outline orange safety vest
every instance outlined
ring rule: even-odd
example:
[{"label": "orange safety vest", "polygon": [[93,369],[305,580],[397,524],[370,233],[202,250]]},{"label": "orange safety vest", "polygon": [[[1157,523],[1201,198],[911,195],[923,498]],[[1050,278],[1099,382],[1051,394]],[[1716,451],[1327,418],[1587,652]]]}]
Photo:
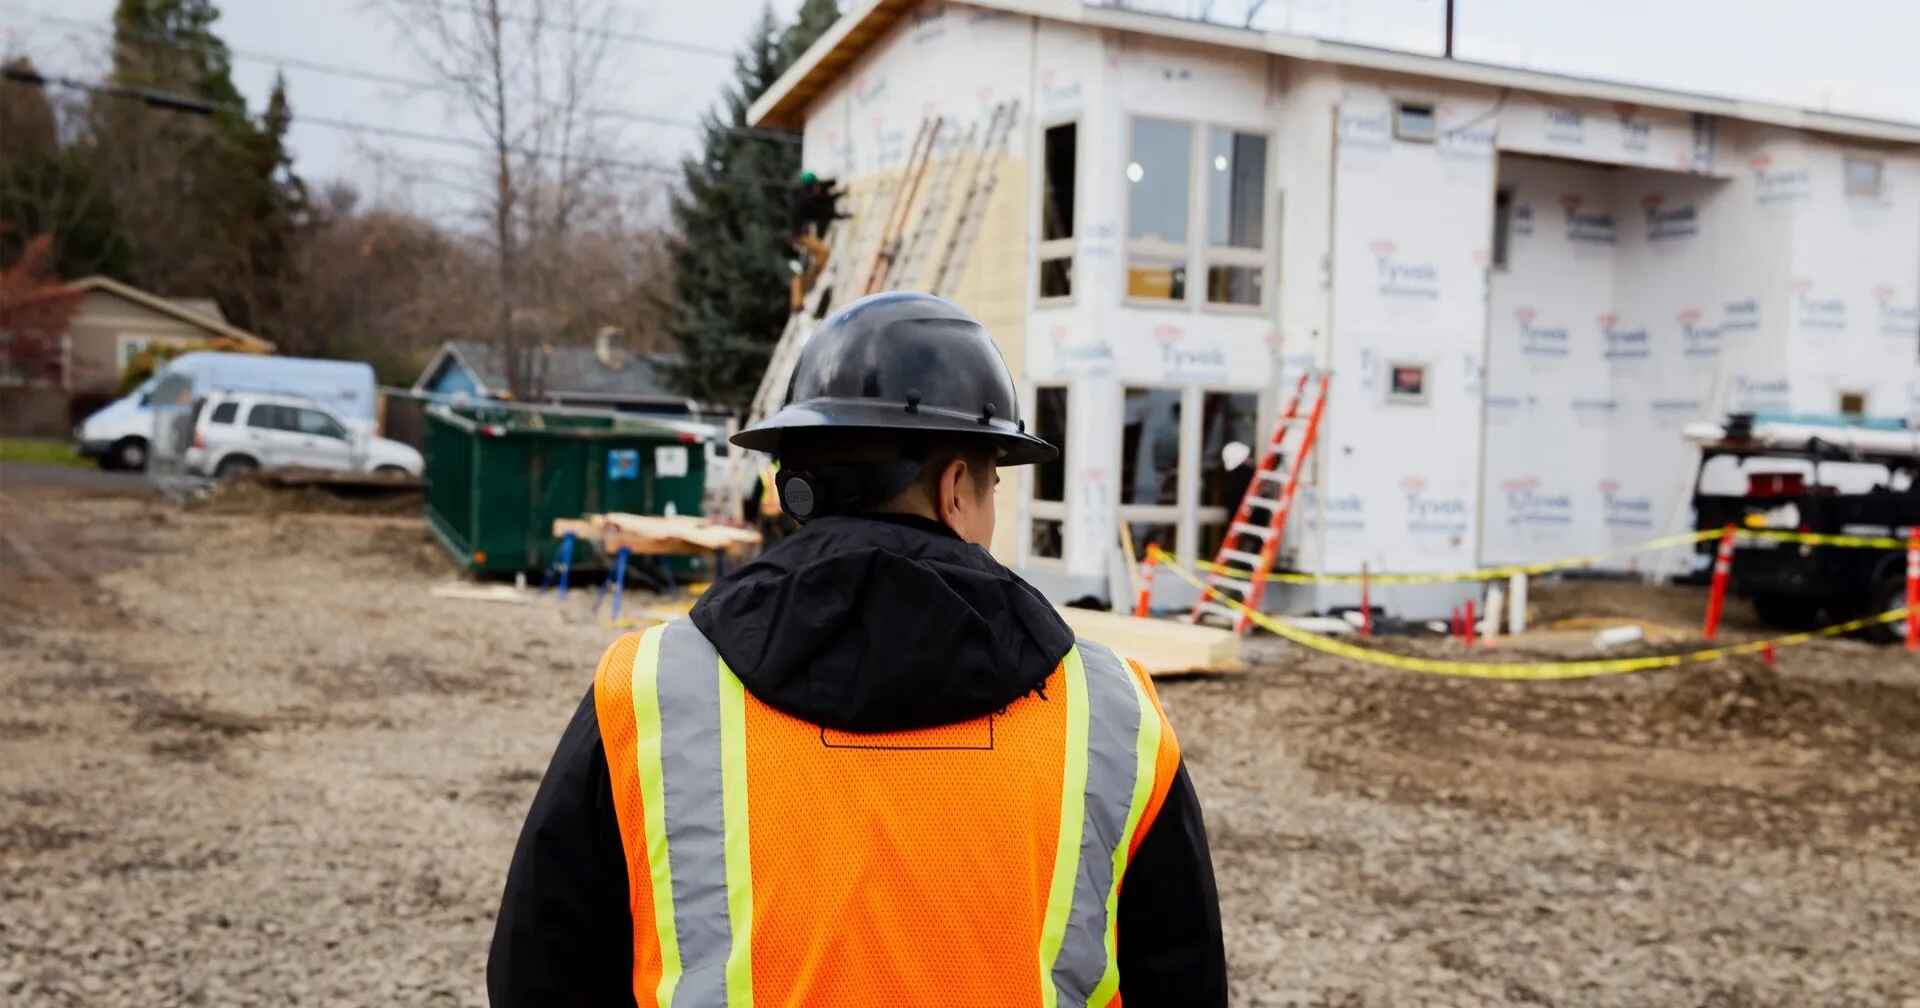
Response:
[{"label": "orange safety vest", "polygon": [[911,1005],[1071,1006],[1120,1005],[1115,920],[1125,867],[1160,810],[1179,762],[1179,750],[1147,675],[1098,644],[1080,641],[1046,680],[1041,695],[1026,695],[996,714],[955,725],[875,734],[837,732],[779,712],[749,695],[696,626],[684,619],[620,638],[602,658],[594,695],[626,860],[633,931],[633,993],[641,1008],[831,1005],[852,1008]]}]

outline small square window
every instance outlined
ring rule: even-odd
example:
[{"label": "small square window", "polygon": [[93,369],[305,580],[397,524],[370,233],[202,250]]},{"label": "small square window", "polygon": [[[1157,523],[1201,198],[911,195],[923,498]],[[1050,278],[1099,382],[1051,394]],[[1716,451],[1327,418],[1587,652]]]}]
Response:
[{"label": "small square window", "polygon": [[1428,400],[1428,366],[1422,363],[1396,362],[1388,365],[1389,383],[1387,398],[1388,403],[1411,404],[1425,404]]},{"label": "small square window", "polygon": [[1259,267],[1212,265],[1207,270],[1208,290],[1207,299],[1209,303],[1254,306],[1262,304],[1262,271]]},{"label": "small square window", "polygon": [[1041,299],[1064,298],[1072,296],[1072,274],[1073,258],[1069,257],[1042,259],[1039,265],[1039,288],[1038,295]]},{"label": "small square window", "polygon": [[1136,261],[1129,264],[1127,275],[1127,296],[1134,299],[1153,300],[1184,301],[1186,297],[1186,266],[1167,262]]},{"label": "small square window", "polygon": [[1848,390],[1839,392],[1838,397],[1838,412],[1844,416],[1853,417],[1864,417],[1867,411],[1868,394],[1864,391]]},{"label": "small square window", "polygon": [[1059,559],[1063,557],[1063,522],[1055,519],[1034,519],[1031,526],[1031,555],[1036,558]]},{"label": "small square window", "polygon": [[1511,230],[1512,224],[1513,191],[1510,187],[1496,190],[1494,205],[1494,215],[1491,266],[1496,270],[1506,270],[1509,265]]},{"label": "small square window", "polygon": [[1394,120],[1394,129],[1396,138],[1407,141],[1431,143],[1437,138],[1437,123],[1434,106],[1429,103],[1401,102],[1396,105]]},{"label": "small square window", "polygon": [[1880,197],[1883,191],[1884,162],[1878,159],[1855,157],[1847,157],[1844,162],[1846,195],[1857,197]]}]

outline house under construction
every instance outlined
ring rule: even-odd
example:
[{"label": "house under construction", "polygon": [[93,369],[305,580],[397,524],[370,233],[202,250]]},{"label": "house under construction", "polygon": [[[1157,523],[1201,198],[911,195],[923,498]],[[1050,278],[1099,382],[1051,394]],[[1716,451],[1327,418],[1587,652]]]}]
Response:
[{"label": "house under construction", "polygon": [[[1129,12],[1073,0],[863,1],[855,5],[751,110],[755,124],[804,129],[804,166],[848,185],[853,219],[840,224],[826,281],[837,304],[869,289],[922,288],[953,298],[989,325],[1023,389],[1022,415],[1065,454],[1005,484],[995,552],[1056,597],[1105,592],[1123,523],[1137,549],[1154,541],[1185,562],[1214,557],[1241,498],[1221,449],[1234,441],[1260,452],[1304,371],[1331,371],[1326,410],[1277,560],[1308,571],[1441,571],[1599,551],[1685,526],[1694,469],[1681,424],[1731,409],[1906,416],[1920,411],[1920,126],[1546,74]],[[1269,595],[1278,608],[1328,604],[1330,588]]]}]

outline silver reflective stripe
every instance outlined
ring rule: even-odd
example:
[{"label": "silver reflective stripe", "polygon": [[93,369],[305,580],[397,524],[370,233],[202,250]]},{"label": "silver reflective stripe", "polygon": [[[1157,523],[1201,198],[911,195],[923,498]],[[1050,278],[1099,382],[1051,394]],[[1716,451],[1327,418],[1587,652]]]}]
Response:
[{"label": "silver reflective stripe", "polygon": [[732,943],[725,858],[724,792],[719,684],[720,659],[713,647],[689,620],[671,621],[664,629],[659,651],[658,676],[664,820],[668,843],[674,918],[683,972],[673,993],[672,1005],[698,1007],[728,1005],[726,971]]},{"label": "silver reflective stripe", "polygon": [[1083,1008],[1107,971],[1108,895],[1112,889],[1116,850],[1127,841],[1126,833],[1141,755],[1138,750],[1142,704],[1128,668],[1111,650],[1083,639],[1077,643],[1084,667],[1089,711],[1087,774],[1079,861],[1066,932],[1052,974],[1060,1008]]}]

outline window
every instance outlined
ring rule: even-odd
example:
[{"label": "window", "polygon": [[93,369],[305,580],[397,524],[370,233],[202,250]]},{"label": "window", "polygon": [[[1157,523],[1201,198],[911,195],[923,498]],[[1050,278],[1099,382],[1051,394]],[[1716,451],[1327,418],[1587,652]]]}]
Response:
[{"label": "window", "polygon": [[1839,391],[1838,398],[1838,412],[1844,416],[1855,417],[1865,417],[1867,410],[1868,396],[1866,392],[1858,390]]},{"label": "window", "polygon": [[1210,129],[1206,159],[1207,229],[1207,299],[1209,303],[1258,306],[1263,303],[1262,287],[1266,222],[1267,137],[1216,127]]},{"label": "window", "polygon": [[1191,275],[1204,293],[1206,304],[1257,307],[1265,305],[1271,257],[1267,232],[1274,212],[1268,201],[1269,139],[1265,134],[1142,117],[1132,120],[1126,174],[1128,190],[1126,297],[1134,300],[1187,302]]},{"label": "window", "polygon": [[231,401],[223,401],[216,406],[209,417],[210,423],[228,425],[235,423],[238,407],[238,403]]},{"label": "window", "polygon": [[1029,559],[1059,559],[1064,558],[1064,529],[1066,514],[1067,447],[1069,390],[1065,385],[1036,387],[1031,429],[1034,434],[1059,448],[1061,453],[1056,459],[1032,467],[1031,482]]},{"label": "window", "polygon": [[1511,230],[1512,222],[1513,190],[1509,188],[1500,188],[1495,193],[1491,265],[1496,270],[1507,270],[1509,263]]},{"label": "window", "polygon": [[1032,521],[1030,554],[1032,558],[1058,560],[1064,557],[1063,521],[1058,519],[1045,519],[1037,518]]},{"label": "window", "polygon": [[1039,260],[1039,297],[1043,299],[1071,297],[1072,291],[1073,244],[1075,225],[1077,162],[1077,124],[1069,123],[1047,128],[1042,136],[1043,160]]},{"label": "window", "polygon": [[1186,297],[1186,273],[1193,151],[1193,127],[1188,123],[1149,118],[1135,118],[1131,125],[1128,162],[1125,171],[1128,187],[1128,242],[1127,297],[1148,300],[1184,301]]},{"label": "window", "polygon": [[1180,447],[1181,391],[1169,388],[1132,388],[1125,391],[1122,448],[1120,502],[1124,505],[1175,506],[1178,502],[1178,474]]},{"label": "window", "polygon": [[248,426],[256,428],[290,430],[295,428],[290,418],[283,420],[280,414],[287,408],[269,404],[257,404],[251,407],[248,417]]},{"label": "window", "polygon": [[1427,365],[1422,363],[1395,362],[1388,365],[1389,385],[1387,392],[1387,403],[1422,404],[1427,403]]},{"label": "window", "polygon": [[1848,156],[1844,160],[1845,187],[1846,195],[1857,197],[1878,197],[1882,195],[1883,187],[1884,163],[1878,159]]},{"label": "window", "polygon": [[1063,501],[1065,497],[1066,466],[1064,453],[1066,445],[1068,389],[1063,386],[1043,386],[1036,390],[1033,434],[1061,449],[1062,454],[1051,461],[1038,464],[1035,468],[1033,499],[1048,501]]},{"label": "window", "polygon": [[1396,105],[1394,120],[1394,131],[1397,139],[1415,142],[1435,142],[1437,135],[1437,123],[1434,106],[1429,103],[1401,102]]},{"label": "window", "polygon": [[[1259,396],[1254,392],[1203,392],[1201,399],[1201,432],[1198,465],[1200,470],[1198,519],[1200,556],[1211,557],[1216,553],[1226,527],[1244,497],[1260,460],[1255,451],[1260,442],[1258,428]],[[1276,497],[1278,492],[1269,486],[1268,492]],[[1263,512],[1255,517],[1268,517]]]},{"label": "window", "polygon": [[308,409],[292,409],[298,433],[346,440],[346,433],[343,427],[333,418],[324,412]]}]

